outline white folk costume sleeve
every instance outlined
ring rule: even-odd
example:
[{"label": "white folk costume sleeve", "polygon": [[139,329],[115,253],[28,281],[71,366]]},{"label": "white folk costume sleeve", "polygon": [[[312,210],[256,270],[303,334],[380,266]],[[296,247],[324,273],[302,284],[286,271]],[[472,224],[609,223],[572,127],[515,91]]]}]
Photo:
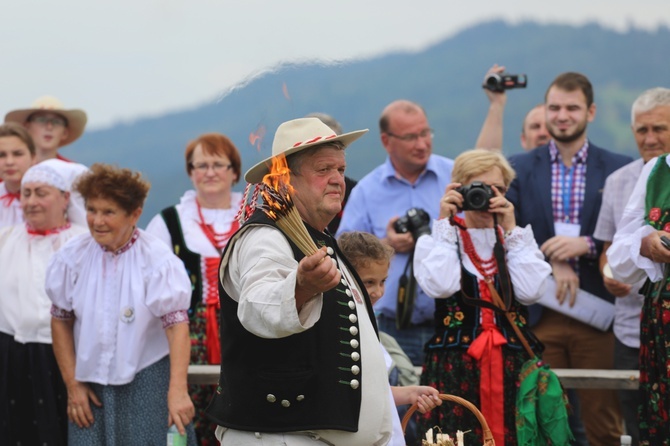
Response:
[{"label": "white folk costume sleeve", "polygon": [[[421,236],[416,244],[414,262],[414,273],[418,283],[429,296],[437,298],[449,297],[460,289],[461,271],[457,248],[457,229],[450,224],[447,219],[434,221],[432,235]],[[515,228],[505,241],[508,266],[517,301],[526,305],[537,301],[544,290],[546,278],[551,274],[551,268],[537,246],[531,229],[529,225],[525,228]],[[492,229],[469,229],[477,254],[484,258],[490,258],[493,254],[493,247],[495,243],[495,234]],[[468,257],[462,252],[463,264],[468,271],[482,278]]]},{"label": "white folk costume sleeve", "polygon": [[73,293],[75,285],[78,279],[77,273],[73,271],[62,250],[56,252],[50,260],[46,270],[46,277],[45,282],[46,292],[53,305],[59,309],[69,312],[73,311]]},{"label": "white folk costume sleeve", "polygon": [[172,248],[172,242],[170,234],[166,224],[161,214],[158,214],[153,217],[149,223],[146,228],[146,232],[152,234],[156,237],[165,242],[168,247]]},{"label": "white folk costume sleeve", "polygon": [[268,338],[281,338],[309,329],[318,321],[322,307],[322,294],[305,303],[299,315],[296,309],[295,291],[298,262],[294,259],[289,243],[278,230],[268,227],[249,228],[235,244],[224,278],[224,288],[232,298],[239,302],[238,316],[245,329],[259,337]]},{"label": "white folk costume sleeve", "polygon": [[191,299],[191,283],[181,261],[178,257],[171,255],[158,265],[146,278],[146,304],[150,311],[157,317],[161,317],[174,312],[187,310],[189,308]]},{"label": "white folk costume sleeve", "polygon": [[435,298],[447,298],[461,289],[461,271],[457,248],[457,229],[451,225],[447,219],[441,219],[434,222],[431,235],[422,235],[417,241],[414,254],[414,274],[418,284],[428,296]]},{"label": "white folk costume sleeve", "polygon": [[646,185],[651,171],[655,164],[657,159],[655,158],[646,163],[631,195],[612,243],[607,252],[608,263],[612,270],[615,279],[627,283],[634,283],[649,278],[653,282],[663,279],[663,266],[647,258],[640,255],[641,240],[657,230],[644,222],[645,207]]},{"label": "white folk costume sleeve", "polygon": [[508,268],[516,299],[523,304],[528,305],[538,301],[544,292],[546,281],[552,272],[551,267],[546,261],[536,242],[531,226],[529,225],[524,228],[516,227],[505,240],[507,254]]}]

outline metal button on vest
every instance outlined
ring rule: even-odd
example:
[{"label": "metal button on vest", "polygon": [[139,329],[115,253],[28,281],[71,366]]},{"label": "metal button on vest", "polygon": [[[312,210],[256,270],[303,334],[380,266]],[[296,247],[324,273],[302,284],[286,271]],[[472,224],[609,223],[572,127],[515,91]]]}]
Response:
[{"label": "metal button on vest", "polygon": [[334,254],[334,250],[330,247],[327,247],[327,254],[332,256]]},{"label": "metal button on vest", "polygon": [[359,381],[354,379],[350,383],[351,388],[355,390],[356,388],[357,390],[360,384]]},{"label": "metal button on vest", "polygon": [[357,321],[357,316],[354,314],[350,314],[349,317],[349,321],[352,323],[356,323]]},{"label": "metal button on vest", "polygon": [[356,339],[352,339],[350,342],[351,347],[355,349],[359,347],[359,343]]},{"label": "metal button on vest", "polygon": [[352,360],[355,361],[359,361],[360,357],[360,354],[357,352],[353,352],[351,355]]},{"label": "metal button on vest", "polygon": [[354,336],[356,336],[358,333],[358,328],[355,326],[351,326],[349,330],[351,335]]},{"label": "metal button on vest", "polygon": [[282,400],[281,403],[282,406],[288,408],[290,406],[290,402],[287,400]]},{"label": "metal button on vest", "polygon": [[354,375],[358,375],[360,373],[360,369],[359,366],[355,365],[351,367],[351,371]]},{"label": "metal button on vest", "polygon": [[271,394],[269,394],[266,396],[266,400],[271,403],[272,403],[276,402],[276,398],[275,395]]},{"label": "metal button on vest", "polygon": [[343,276],[341,279],[341,283],[346,286],[347,284],[347,282],[345,278]]},{"label": "metal button on vest", "polygon": [[349,308],[353,310],[354,308],[355,310],[355,302],[353,301],[349,301],[348,304]]},{"label": "metal button on vest", "polygon": [[300,402],[304,400],[305,398],[305,396],[303,395],[299,395],[296,397],[296,401]]},{"label": "metal button on vest", "polygon": [[352,293],[350,289],[346,289],[345,293],[346,293],[348,297],[351,297],[352,295]]}]

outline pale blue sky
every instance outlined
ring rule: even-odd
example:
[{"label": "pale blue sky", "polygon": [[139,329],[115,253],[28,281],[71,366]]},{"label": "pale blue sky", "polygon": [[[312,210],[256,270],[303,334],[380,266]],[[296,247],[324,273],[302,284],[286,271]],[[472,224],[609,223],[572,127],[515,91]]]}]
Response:
[{"label": "pale blue sky", "polygon": [[393,50],[419,50],[478,22],[499,18],[513,22],[534,20],[546,23],[580,24],[596,21],[610,28],[625,30],[632,26],[654,30],[659,24],[670,25],[670,7],[667,0],[621,0],[599,1],[565,0],[551,3],[532,0],[487,1],[415,0],[331,0],[116,0],[105,2],[86,0],[15,0],[3,5],[3,20],[0,26],[0,52],[3,56],[0,83],[4,88],[0,101],[0,117],[11,109],[28,107],[36,97],[46,94],[56,95],[69,108],[84,108],[89,116],[90,128],[100,128],[114,123],[191,107],[216,98],[238,83],[282,62],[319,60],[329,62],[369,57]]}]

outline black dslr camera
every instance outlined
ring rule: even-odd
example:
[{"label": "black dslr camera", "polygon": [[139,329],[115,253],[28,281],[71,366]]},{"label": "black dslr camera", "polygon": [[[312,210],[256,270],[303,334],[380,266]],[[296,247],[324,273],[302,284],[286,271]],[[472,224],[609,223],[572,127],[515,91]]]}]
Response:
[{"label": "black dslr camera", "polygon": [[494,92],[503,92],[504,90],[518,88],[526,88],[527,84],[527,76],[524,74],[514,75],[505,73],[497,74],[494,73],[486,77],[482,87]]},{"label": "black dslr camera", "polygon": [[494,195],[492,188],[480,181],[475,181],[468,185],[461,186],[455,190],[463,196],[463,205],[462,210],[468,210],[481,211],[489,209],[489,201]]},{"label": "black dslr camera", "polygon": [[405,233],[410,232],[414,240],[416,240],[422,235],[431,233],[430,224],[430,217],[427,212],[420,208],[410,208],[405,215],[396,220],[393,227],[397,233]]}]

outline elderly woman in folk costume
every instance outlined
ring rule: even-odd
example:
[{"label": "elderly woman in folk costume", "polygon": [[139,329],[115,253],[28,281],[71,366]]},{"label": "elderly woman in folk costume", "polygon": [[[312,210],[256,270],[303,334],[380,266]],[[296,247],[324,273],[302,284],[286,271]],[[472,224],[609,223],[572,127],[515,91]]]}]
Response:
[{"label": "elderly woman in folk costume", "polygon": [[[44,288],[46,266],[55,251],[76,235],[86,233],[86,227],[71,223],[68,211],[70,199],[70,174],[64,171],[81,172],[87,170],[84,166],[54,160],[36,165],[21,173],[21,207],[26,222],[0,228],[0,331],[0,438],[7,444],[67,445],[66,391],[53,353],[49,311],[51,304]],[[11,189],[20,164],[32,158],[27,152],[23,138],[16,136],[11,154],[17,161],[5,179]],[[5,129],[11,126],[5,125],[0,128]]]},{"label": "elderly woman in folk costume", "polygon": [[[188,190],[182,197],[179,204],[165,209],[150,221],[147,230],[166,242],[184,263],[193,283],[193,289],[189,311],[191,344],[191,364],[220,364],[219,321],[218,269],[221,253],[231,235],[240,227],[236,215],[242,200],[242,193],[232,191],[232,186],[239,181],[241,170],[240,153],[230,139],[223,134],[209,133],[200,136],[188,144],[185,153],[186,170],[196,190]],[[213,435],[216,425],[206,418],[204,412],[216,387],[209,385],[189,385],[189,392],[196,408],[195,427],[200,444],[204,446],[219,444]]]},{"label": "elderly woman in folk costume", "polygon": [[16,225],[24,220],[20,204],[20,190],[21,180],[26,171],[35,163],[35,144],[25,128],[15,123],[0,124],[0,227]]},{"label": "elderly woman in folk costume", "polygon": [[[543,347],[528,329],[526,305],[538,301],[551,270],[537,246],[530,227],[522,228],[516,226],[513,205],[505,199],[505,193],[515,174],[512,168],[501,154],[483,150],[470,150],[456,158],[451,183],[440,201],[440,219],[434,222],[432,235],[422,235],[417,242],[414,263],[415,275],[419,284],[429,296],[436,298],[435,334],[426,347],[422,384],[436,387],[440,392],[459,396],[480,407],[498,445],[516,445],[515,407],[520,369],[529,358],[511,324],[512,320],[535,352]],[[427,429],[436,425],[449,431],[473,429],[481,435],[478,420],[468,411],[453,405],[443,405],[420,419],[420,424]],[[481,192],[488,187],[490,191],[479,204],[485,205],[478,211],[465,204],[464,191],[458,188],[477,183]],[[501,306],[506,308],[510,318],[496,310]],[[464,208],[464,219],[455,215]],[[504,248],[495,255],[494,245]],[[499,296],[507,297],[503,303]]]},{"label": "elderly woman in folk costume", "polygon": [[189,444],[195,444],[195,434],[190,423],[195,412],[187,391],[187,375],[190,346],[187,311],[190,299],[191,286],[182,264],[160,240],[136,227],[150,185],[137,173],[101,164],[96,164],[75,183],[75,188],[84,198],[89,232],[73,239],[52,258],[46,273],[46,291],[53,304],[51,309],[54,351],[67,389],[70,445],[113,444],[164,444],[169,425],[175,424],[180,433],[188,432]]}]

